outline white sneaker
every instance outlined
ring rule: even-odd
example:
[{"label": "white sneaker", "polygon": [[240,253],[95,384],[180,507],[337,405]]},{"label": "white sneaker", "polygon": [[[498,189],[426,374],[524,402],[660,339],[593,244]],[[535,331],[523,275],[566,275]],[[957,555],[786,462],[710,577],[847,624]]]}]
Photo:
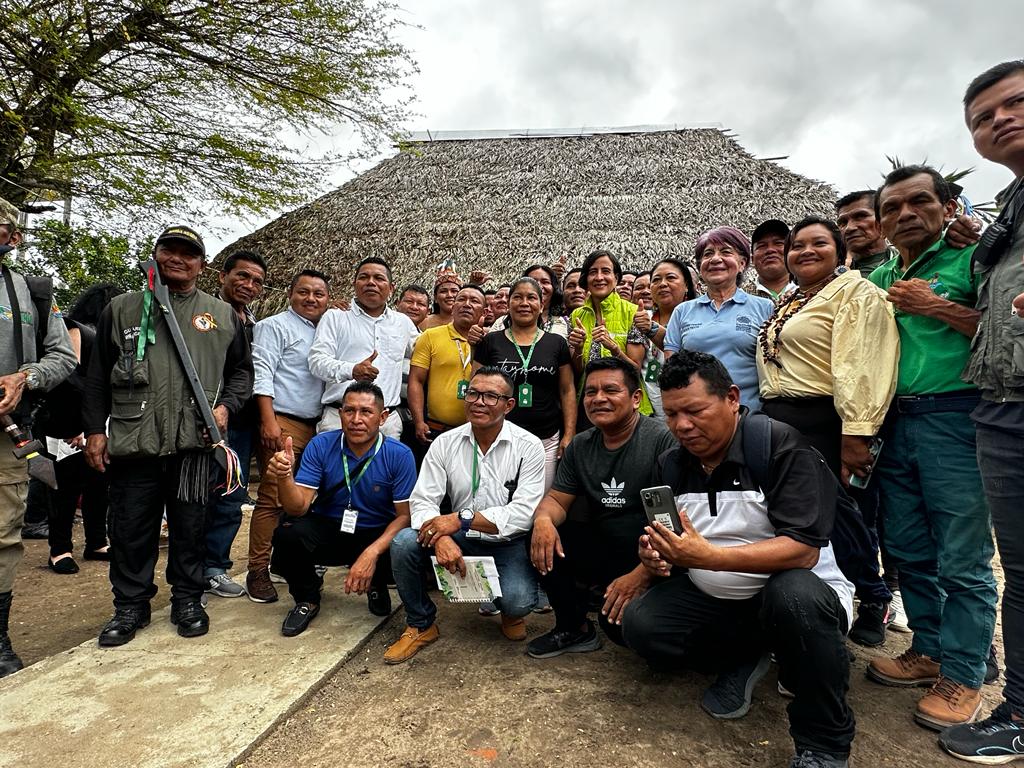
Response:
[{"label": "white sneaker", "polygon": [[896,632],[904,633],[908,633],[912,632],[908,624],[908,620],[903,605],[901,595],[899,591],[894,591],[892,597],[892,599],[889,605],[889,620],[887,628]]},{"label": "white sneaker", "polygon": [[283,584],[287,583],[284,577],[272,571],[269,571],[270,578],[271,582],[279,584]]},{"label": "white sneaker", "polygon": [[214,576],[209,578],[206,593],[214,594],[221,597],[230,598],[240,597],[246,594],[244,588],[235,582],[226,573]]}]

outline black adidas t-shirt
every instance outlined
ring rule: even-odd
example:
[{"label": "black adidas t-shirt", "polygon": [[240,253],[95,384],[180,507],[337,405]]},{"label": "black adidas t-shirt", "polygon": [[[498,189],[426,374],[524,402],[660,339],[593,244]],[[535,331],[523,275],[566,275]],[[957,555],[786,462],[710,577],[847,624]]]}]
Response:
[{"label": "black adidas t-shirt", "polygon": [[617,449],[609,450],[605,447],[602,434],[597,428],[591,428],[576,436],[568,446],[558,466],[553,485],[554,490],[574,495],[586,502],[590,520],[596,524],[601,534],[617,539],[638,539],[648,521],[639,492],[644,488],[657,485],[658,456],[678,444],[661,419],[641,416],[631,439]]}]

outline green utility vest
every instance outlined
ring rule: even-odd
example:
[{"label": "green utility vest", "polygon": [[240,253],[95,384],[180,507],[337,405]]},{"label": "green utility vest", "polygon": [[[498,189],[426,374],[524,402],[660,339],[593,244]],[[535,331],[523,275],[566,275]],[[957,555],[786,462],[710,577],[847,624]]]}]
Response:
[{"label": "green utility vest", "polygon": [[[155,332],[155,343],[146,345],[142,360],[135,359],[143,307],[143,292],[132,292],[115,298],[111,304],[113,346],[120,351],[110,374],[111,402],[108,449],[111,456],[153,457],[206,447],[201,415],[180,362],[167,324],[156,302],[151,305],[151,319]],[[235,335],[234,312],[229,305],[199,290],[187,295],[170,294],[171,305],[211,407],[215,404],[221,389],[226,355]]]},{"label": "green utility vest", "polygon": [[[614,290],[601,303],[600,307],[604,324],[610,334],[622,351],[626,351],[626,339],[638,306],[621,298]],[[571,317],[570,332],[577,318],[587,333],[583,348],[584,367],[591,344],[593,330],[596,325],[596,315],[593,304],[593,297],[588,296],[584,304],[573,311]],[[643,415],[653,415],[653,408],[647,394],[641,374],[639,374],[641,381],[641,390],[643,394],[640,410]],[[583,376],[581,375],[578,385],[578,397],[582,400],[583,384]],[[603,346],[600,351],[600,357],[609,357],[612,353]]]}]

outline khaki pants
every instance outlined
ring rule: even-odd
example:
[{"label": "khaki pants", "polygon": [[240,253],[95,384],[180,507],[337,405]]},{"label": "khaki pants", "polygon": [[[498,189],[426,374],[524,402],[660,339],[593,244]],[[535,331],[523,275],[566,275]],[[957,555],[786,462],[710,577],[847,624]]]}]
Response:
[{"label": "khaki pants", "polygon": [[5,435],[0,433],[0,594],[10,592],[13,586],[16,568],[22,557],[24,549],[21,536],[25,513],[28,487],[27,461],[13,457],[11,440]]},{"label": "khaki pants", "polygon": [[[281,516],[276,478],[268,475],[267,469],[272,453],[264,448],[261,442],[258,448],[261,477],[257,495],[257,501],[251,518],[249,532],[249,553],[248,570],[252,572],[269,567],[273,536]],[[274,414],[282,433],[282,440],[288,436],[292,438],[295,457],[292,470],[297,469],[303,450],[309,441],[315,434],[315,427],[279,414]],[[259,439],[257,434],[254,439]]]}]

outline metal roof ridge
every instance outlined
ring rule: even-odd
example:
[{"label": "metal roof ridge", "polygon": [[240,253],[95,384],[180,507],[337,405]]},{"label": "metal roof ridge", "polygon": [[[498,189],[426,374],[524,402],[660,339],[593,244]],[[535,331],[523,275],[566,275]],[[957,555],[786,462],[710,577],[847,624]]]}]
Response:
[{"label": "metal roof ridge", "polygon": [[645,124],[621,126],[583,126],[579,128],[533,128],[511,129],[445,130],[428,129],[421,131],[409,131],[399,135],[399,141],[415,143],[445,141],[491,140],[504,139],[555,138],[583,137],[597,135],[632,134],[670,132],[703,129],[723,130],[722,124],[717,122],[695,123]]}]

